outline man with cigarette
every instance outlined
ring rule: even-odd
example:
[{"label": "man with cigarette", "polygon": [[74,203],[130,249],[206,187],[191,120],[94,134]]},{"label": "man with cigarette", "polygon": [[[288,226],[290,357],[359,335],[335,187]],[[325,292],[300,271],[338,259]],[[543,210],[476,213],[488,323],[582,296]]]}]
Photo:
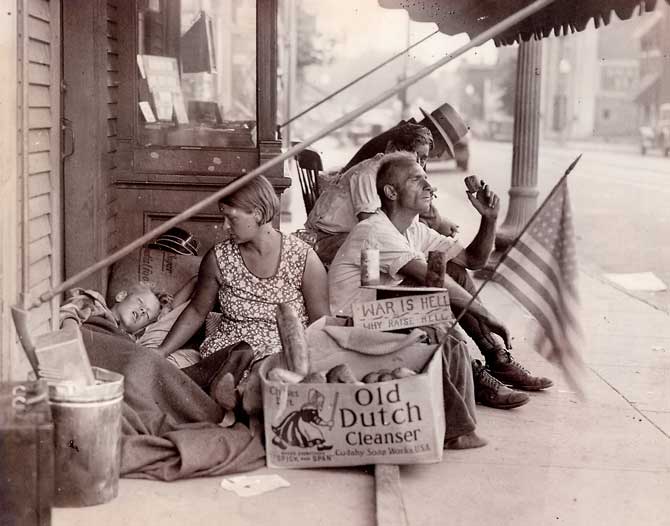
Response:
[{"label": "man with cigarette", "polygon": [[525,390],[540,390],[553,385],[549,379],[533,376],[512,358],[508,350],[511,346],[508,329],[478,301],[470,302],[475,289],[465,269],[477,269],[485,265],[493,246],[497,216],[499,212],[499,198],[484,185],[475,193],[468,193],[468,198],[481,217],[480,228],[474,240],[464,249],[457,241],[438,233],[417,220],[418,215],[430,209],[434,190],[427,180],[425,172],[412,155],[396,153],[384,156],[377,174],[377,190],[382,203],[381,210],[368,219],[357,224],[334,258],[329,274],[329,288],[332,313],[351,315],[351,303],[375,300],[375,290],[360,288],[360,255],[363,248],[378,248],[380,255],[381,285],[397,285],[406,281],[425,284],[428,252],[435,250],[445,252],[450,263],[444,285],[449,292],[452,309],[457,317],[468,306],[460,321],[461,326],[477,345],[485,358],[485,368],[478,359],[472,362],[475,382],[475,395],[478,402],[492,407],[509,409],[526,403],[530,400],[526,394],[507,388],[504,384]]}]

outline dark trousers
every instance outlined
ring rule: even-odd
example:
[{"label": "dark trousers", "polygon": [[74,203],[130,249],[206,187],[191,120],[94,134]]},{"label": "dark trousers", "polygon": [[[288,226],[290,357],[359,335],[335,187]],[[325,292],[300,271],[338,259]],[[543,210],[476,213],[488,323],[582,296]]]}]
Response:
[{"label": "dark trousers", "polygon": [[[474,342],[485,357],[495,348],[501,345],[497,341],[486,324],[480,322],[478,318],[468,313],[463,316],[459,322],[460,325],[466,333]],[[447,263],[447,274],[463,288],[472,295],[476,294],[477,289],[465,268],[451,261]],[[462,310],[452,305],[452,309],[456,318],[460,315]]]},{"label": "dark trousers", "polygon": [[214,378],[220,373],[224,374],[230,372],[234,375],[236,385],[240,380],[242,375],[249,365],[253,357],[253,352],[250,346],[245,342],[239,342],[218,351],[204,358],[197,363],[181,370],[203,389],[207,391]]}]

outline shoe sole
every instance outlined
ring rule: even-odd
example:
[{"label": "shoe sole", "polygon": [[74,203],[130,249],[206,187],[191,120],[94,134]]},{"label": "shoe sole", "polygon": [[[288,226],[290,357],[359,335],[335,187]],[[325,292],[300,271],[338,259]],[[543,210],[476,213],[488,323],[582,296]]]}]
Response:
[{"label": "shoe sole", "polygon": [[504,404],[499,404],[495,405],[478,400],[474,400],[479,404],[496,409],[511,409],[519,407],[528,403],[531,399],[526,399],[518,402],[502,405]]},{"label": "shoe sole", "polygon": [[502,383],[507,386],[519,390],[527,391],[531,392],[535,392],[547,389],[553,386],[553,382],[545,386],[532,386],[515,384],[511,383],[503,382]]}]

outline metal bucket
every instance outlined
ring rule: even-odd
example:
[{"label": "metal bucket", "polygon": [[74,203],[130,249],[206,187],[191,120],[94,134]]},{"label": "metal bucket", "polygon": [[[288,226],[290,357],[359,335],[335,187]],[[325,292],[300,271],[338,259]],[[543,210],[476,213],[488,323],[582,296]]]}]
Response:
[{"label": "metal bucket", "polygon": [[49,395],[54,424],[55,466],[54,495],[54,507],[82,507],[106,503],[117,496],[121,456],[121,436],[123,388],[123,376],[97,367],[92,367],[97,384],[89,386],[78,386],[65,382],[49,383]]}]

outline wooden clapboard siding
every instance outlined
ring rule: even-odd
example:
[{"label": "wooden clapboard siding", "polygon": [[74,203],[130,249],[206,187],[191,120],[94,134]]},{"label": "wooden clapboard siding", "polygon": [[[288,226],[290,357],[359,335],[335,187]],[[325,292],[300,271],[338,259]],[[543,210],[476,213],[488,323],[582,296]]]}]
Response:
[{"label": "wooden clapboard siding", "polygon": [[[14,119],[2,113],[0,120],[13,136],[2,135],[3,150],[0,154],[0,165],[7,178],[1,178],[0,194],[8,202],[3,204],[0,225],[0,244],[3,248],[0,260],[0,287],[2,304],[28,303],[51,289],[61,277],[60,148],[60,46],[60,0],[19,0],[9,4],[0,24],[0,69],[4,84],[15,93],[11,97],[0,87],[0,96],[6,108],[11,102]],[[0,321],[0,380],[24,379],[29,366],[10,326],[6,309],[2,309],[3,315]],[[57,323],[58,299],[43,304],[30,311],[30,325],[33,336],[53,329]],[[6,55],[8,38],[13,41],[13,58]],[[5,157],[5,144],[15,160],[11,164]]]},{"label": "wooden clapboard siding", "polygon": [[119,94],[120,90],[119,51],[120,45],[119,38],[120,34],[119,23],[119,6],[117,0],[106,0],[106,77],[107,99],[106,133],[107,137],[107,151],[105,168],[107,172],[107,198],[106,202],[107,210],[105,222],[108,230],[106,252],[110,252],[118,246],[117,209],[116,202],[117,198],[114,186],[111,183],[114,173],[117,168],[116,157],[119,148],[118,139]]},{"label": "wooden clapboard siding", "polygon": [[20,125],[19,113],[17,109],[20,101],[17,85],[21,78],[21,70],[16,66],[19,57],[18,32],[18,6],[15,0],[4,9],[0,21],[0,74],[2,78],[0,85],[0,145],[0,168],[0,306],[0,381],[6,381],[12,378],[11,370],[14,357],[19,355],[9,306],[16,303],[20,279],[20,250],[18,234],[20,217],[19,168],[18,129]]},{"label": "wooden clapboard siding", "polygon": [[[19,4],[21,9],[19,24],[20,96],[22,115],[20,122],[20,176],[22,192],[20,203],[21,213],[20,224],[23,231],[21,250],[21,260],[22,290],[34,299],[50,289],[61,280],[61,252],[60,123],[60,84],[61,80],[60,61],[60,0],[21,0]],[[58,303],[56,299],[31,311],[31,326],[35,334],[56,327]]]},{"label": "wooden clapboard siding", "polygon": [[32,264],[45,257],[49,256],[51,253],[51,245],[50,240],[48,236],[44,236],[30,243],[30,251],[29,249],[30,257],[29,262]]},{"label": "wooden clapboard siding", "polygon": [[51,276],[51,256],[46,256],[30,264],[29,277],[29,285],[31,288],[40,283],[49,281]]},{"label": "wooden clapboard siding", "polygon": [[29,152],[32,153],[41,152],[50,150],[50,136],[49,129],[36,129],[34,130],[30,130],[28,134],[28,140]]},{"label": "wooden clapboard siding", "polygon": [[34,197],[29,200],[29,218],[32,219],[40,217],[45,217],[50,214],[51,206],[51,202],[50,195],[45,194],[40,196]]},{"label": "wooden clapboard siding", "polygon": [[35,85],[49,86],[51,79],[50,80],[51,71],[48,65],[38,64],[34,63],[30,63],[28,66],[28,77],[31,83]]},{"label": "wooden clapboard siding", "polygon": [[46,173],[32,175],[29,179],[29,197],[33,197],[45,194],[49,194],[51,190],[50,174]]}]

